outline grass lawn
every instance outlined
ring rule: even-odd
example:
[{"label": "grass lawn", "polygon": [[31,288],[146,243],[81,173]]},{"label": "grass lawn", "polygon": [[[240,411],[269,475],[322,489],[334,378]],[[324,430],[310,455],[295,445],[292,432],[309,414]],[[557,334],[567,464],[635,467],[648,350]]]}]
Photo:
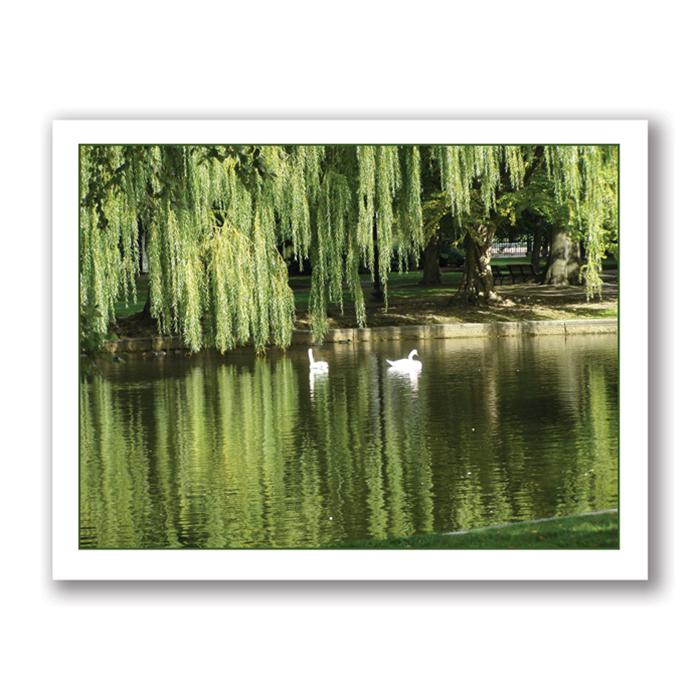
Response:
[{"label": "grass lawn", "polygon": [[[389,284],[391,290],[396,289],[402,298],[417,297],[443,292],[447,290],[456,290],[461,278],[461,271],[442,271],[443,286],[429,288],[417,286],[422,276],[422,271],[412,271],[405,273],[390,272]],[[147,294],[147,280],[145,276],[137,278],[137,296],[136,301],[129,300],[117,302],[115,306],[116,317],[127,317],[143,310]],[[296,309],[305,311],[308,306],[309,296],[310,276],[290,276],[290,285],[294,291]],[[529,263],[529,258],[523,257],[493,258],[492,265],[500,265]],[[369,274],[361,275],[364,287],[371,288],[371,282]]]},{"label": "grass lawn", "polygon": [[137,297],[135,301],[130,299],[120,301],[115,304],[115,314],[118,318],[131,316],[142,311],[144,307],[147,296],[147,280],[146,276],[141,276],[137,278],[136,286],[137,288]]},{"label": "grass lawn", "polygon": [[[365,298],[367,322],[368,327],[444,323],[554,320],[616,317],[618,289],[614,274],[607,273],[602,299],[587,300],[582,287],[555,288],[534,283],[500,284],[494,288],[501,300],[487,306],[467,306],[453,300],[463,274],[458,269],[442,269],[442,284],[434,286],[421,286],[422,271],[392,272],[388,280],[389,300],[387,308],[372,296],[373,286],[369,274],[361,275]],[[114,331],[118,336],[131,337],[157,335],[156,322],[139,318],[147,297],[147,280],[142,276],[137,283],[137,299],[118,302],[115,306],[117,321]],[[289,283],[294,294],[297,328],[309,329],[308,310],[311,278],[307,274],[289,277]],[[357,325],[352,301],[346,294],[343,311],[333,304],[328,308],[329,328],[353,327]],[[491,261],[495,265],[527,262],[527,258],[508,258]]]},{"label": "grass lawn", "polygon": [[[461,271],[448,269],[442,271],[442,284],[434,286],[421,286],[422,271],[391,273],[388,280],[389,298],[387,308],[372,297],[372,285],[369,275],[361,275],[365,298],[368,327],[441,323],[554,320],[589,318],[615,318],[617,314],[617,285],[611,275],[604,287],[602,299],[586,300],[584,288],[580,287],[555,288],[530,282],[513,284],[508,282],[496,286],[495,290],[501,299],[499,303],[478,307],[453,302],[462,277]],[[294,291],[297,327],[308,328],[309,276],[290,277],[290,285]],[[332,305],[328,309],[330,327],[355,327],[356,323],[352,302],[346,294],[343,311]],[[524,258],[493,260],[494,265],[526,261]]]},{"label": "grass lawn", "polygon": [[[462,271],[454,269],[442,268],[442,285],[427,287],[419,284],[423,274],[421,270],[410,271],[401,273],[397,272],[390,272],[388,283],[390,298],[395,296],[399,299],[416,299],[442,295],[456,292],[462,277]],[[308,307],[310,282],[310,275],[290,276],[290,285],[294,292],[296,313],[305,313]],[[510,264],[526,264],[530,262],[527,257],[515,257],[513,258],[496,258],[491,261],[493,266],[504,266]],[[368,297],[372,290],[372,282],[369,274],[360,274],[362,285],[365,290],[365,296]],[[345,300],[351,304],[350,297],[346,293]]]},{"label": "grass lawn", "polygon": [[517,523],[471,530],[460,534],[424,534],[403,538],[374,541],[361,541],[342,546],[341,548],[376,549],[592,549],[617,549],[619,545],[619,533],[618,514],[616,511],[597,514],[585,514],[539,521]]}]

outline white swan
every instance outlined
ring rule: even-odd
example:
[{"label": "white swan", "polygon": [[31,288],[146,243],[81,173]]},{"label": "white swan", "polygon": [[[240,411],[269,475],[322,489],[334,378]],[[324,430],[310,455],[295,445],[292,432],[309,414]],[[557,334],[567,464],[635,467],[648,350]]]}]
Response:
[{"label": "white swan", "polygon": [[317,372],[327,372],[329,368],[328,362],[324,361],[314,361],[312,349],[310,347],[308,350],[308,354],[310,366],[310,371]]},{"label": "white swan", "polygon": [[417,372],[421,370],[423,364],[418,360],[414,360],[413,357],[419,353],[414,349],[409,353],[408,358],[404,358],[397,360],[386,360],[392,369],[404,372]]}]

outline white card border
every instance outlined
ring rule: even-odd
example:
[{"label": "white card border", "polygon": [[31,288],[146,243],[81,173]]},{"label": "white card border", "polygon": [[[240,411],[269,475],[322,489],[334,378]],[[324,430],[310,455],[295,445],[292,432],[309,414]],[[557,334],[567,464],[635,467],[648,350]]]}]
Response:
[{"label": "white card border", "polygon": [[[648,575],[647,348],[647,205],[647,121],[634,120],[273,120],[65,120],[53,122],[52,191],[52,568],[54,580],[646,580]],[[399,550],[80,550],[78,507],[78,243],[78,146],[82,143],[616,143],[620,145],[620,549],[599,551]]]}]

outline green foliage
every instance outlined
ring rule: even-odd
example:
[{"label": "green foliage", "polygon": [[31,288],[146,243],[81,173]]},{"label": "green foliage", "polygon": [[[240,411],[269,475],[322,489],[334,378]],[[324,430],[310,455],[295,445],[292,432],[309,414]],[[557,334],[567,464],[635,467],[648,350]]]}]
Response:
[{"label": "green foliage", "polygon": [[101,313],[91,321],[95,332],[105,334],[116,300],[136,295],[135,281],[139,260],[139,223],[145,232],[145,246],[149,267],[150,313],[157,319],[162,333],[182,335],[193,351],[210,346],[223,351],[239,344],[251,342],[260,349],[269,343],[288,345],[293,323],[293,298],[287,283],[286,266],[278,251],[275,202],[277,184],[269,163],[282,156],[277,150],[245,147],[167,146],[85,146],[81,154],[83,181],[81,254],[81,300],[85,306],[96,307]]},{"label": "green foliage", "polygon": [[602,290],[602,280],[600,276],[603,261],[607,252],[616,252],[618,231],[618,145],[545,146],[544,149],[549,177],[553,184],[557,202],[568,211],[568,230],[573,237],[585,243],[587,260],[581,271],[589,297],[600,294]]},{"label": "green foliage", "polygon": [[81,305],[80,312],[79,334],[80,334],[79,342],[81,352],[92,354],[101,349],[104,338],[103,333],[99,330],[101,327],[101,313],[96,306],[88,307]]},{"label": "green foliage", "polygon": [[249,146],[93,145],[81,146],[80,300],[85,338],[105,337],[117,303],[136,299],[140,257],[148,257],[149,310],[162,333],[181,335],[193,351],[210,346],[222,351],[250,342],[261,351],[268,344],[288,346],[294,322],[294,307],[284,256],[312,266],[312,282],[309,304],[315,336],[324,336],[329,304],[343,305],[344,295],[349,292],[358,325],[364,325],[366,315],[359,273],[363,266],[385,287],[394,262],[402,270],[414,263],[444,214],[451,212],[459,236],[471,226],[501,218],[515,223],[525,210],[568,227],[574,236],[585,242],[589,260],[582,273],[590,294],[600,291],[600,269],[606,250],[614,249],[617,233],[617,149],[611,146],[349,146]]}]

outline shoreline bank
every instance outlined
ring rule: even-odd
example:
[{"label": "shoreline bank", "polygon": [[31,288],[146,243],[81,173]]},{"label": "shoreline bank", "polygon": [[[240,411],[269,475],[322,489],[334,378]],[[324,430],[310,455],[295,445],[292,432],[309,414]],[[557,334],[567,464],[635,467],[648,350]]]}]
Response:
[{"label": "shoreline bank", "polygon": [[519,549],[619,549],[619,516],[617,508],[603,511],[527,521],[512,522],[457,532],[417,534],[409,537],[354,542],[337,546],[336,549]]},{"label": "shoreline bank", "polygon": [[[364,328],[341,328],[329,329],[323,344],[400,340],[486,338],[521,336],[558,335],[615,334],[618,330],[618,318],[584,319],[471,323],[457,323],[391,326]],[[157,351],[188,350],[180,337],[149,337],[121,338],[104,342],[103,351],[113,354]],[[311,330],[293,330],[291,346],[308,346],[313,344]]]}]

